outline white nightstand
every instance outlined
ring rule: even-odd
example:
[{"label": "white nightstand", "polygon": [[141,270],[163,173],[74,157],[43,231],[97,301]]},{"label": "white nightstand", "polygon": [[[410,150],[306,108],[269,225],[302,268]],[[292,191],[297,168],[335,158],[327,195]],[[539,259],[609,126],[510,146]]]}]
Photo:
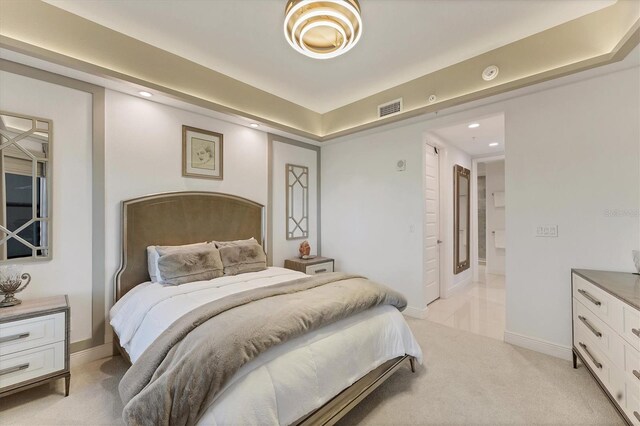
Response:
[{"label": "white nightstand", "polygon": [[286,259],[284,266],[285,268],[302,272],[312,275],[328,272],[334,272],[334,259],[318,256],[311,259],[304,259],[296,258]]},{"label": "white nightstand", "polygon": [[69,394],[70,378],[69,349],[70,309],[66,295],[24,301],[19,305],[0,309],[0,397],[7,395],[48,382],[65,378],[65,397]]}]

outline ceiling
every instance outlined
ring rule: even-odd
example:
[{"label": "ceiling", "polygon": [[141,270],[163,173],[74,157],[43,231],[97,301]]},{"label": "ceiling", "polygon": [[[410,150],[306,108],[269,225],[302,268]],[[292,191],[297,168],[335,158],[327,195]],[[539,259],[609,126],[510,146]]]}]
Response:
[{"label": "ceiling", "polygon": [[244,82],[319,113],[326,112],[456,63],[611,5],[615,0],[489,0],[477,1],[425,0],[361,0],[363,19],[363,35],[359,45],[341,57],[323,61],[308,58],[294,51],[285,41],[282,28],[285,0],[227,0],[205,1],[194,0],[172,1],[143,0],[129,1],[97,0],[44,0],[55,6]]},{"label": "ceiling", "polygon": [[[437,137],[459,148],[473,157],[478,157],[490,155],[500,155],[504,153],[505,147],[505,131],[504,114],[491,116],[463,122],[450,126],[430,131]],[[480,127],[472,128],[467,127],[473,123],[477,123]],[[498,142],[499,146],[490,147],[489,144]]]}]

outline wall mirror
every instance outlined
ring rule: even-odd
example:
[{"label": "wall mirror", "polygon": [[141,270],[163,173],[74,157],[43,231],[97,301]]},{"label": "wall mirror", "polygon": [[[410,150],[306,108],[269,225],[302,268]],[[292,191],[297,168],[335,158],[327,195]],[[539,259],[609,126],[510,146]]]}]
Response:
[{"label": "wall mirror", "polygon": [[308,237],[308,226],[309,196],[309,172],[308,167],[290,164],[286,164],[286,205],[287,219],[286,236],[287,240],[302,239]]},{"label": "wall mirror", "polygon": [[470,268],[470,174],[469,170],[457,164],[454,168],[454,265],[454,273],[457,274]]},{"label": "wall mirror", "polygon": [[13,262],[23,260],[36,260],[49,259],[51,255],[51,163],[52,122],[49,120],[0,111],[0,263]]}]

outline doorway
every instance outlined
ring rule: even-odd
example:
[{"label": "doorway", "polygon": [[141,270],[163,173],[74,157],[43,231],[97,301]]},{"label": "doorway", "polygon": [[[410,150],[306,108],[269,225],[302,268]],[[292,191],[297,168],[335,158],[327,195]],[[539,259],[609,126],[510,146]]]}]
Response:
[{"label": "doorway", "polygon": [[[504,115],[500,114],[470,118],[444,127],[431,129],[426,133],[425,164],[425,239],[424,280],[428,306],[425,319],[455,328],[497,339],[503,340],[505,327],[506,286],[504,272],[504,261],[506,256],[505,223],[505,146]],[[460,167],[469,176],[470,186],[469,222],[466,229],[469,236],[470,255],[468,264],[457,267],[454,241],[461,229],[455,227],[456,209],[455,176]]]}]

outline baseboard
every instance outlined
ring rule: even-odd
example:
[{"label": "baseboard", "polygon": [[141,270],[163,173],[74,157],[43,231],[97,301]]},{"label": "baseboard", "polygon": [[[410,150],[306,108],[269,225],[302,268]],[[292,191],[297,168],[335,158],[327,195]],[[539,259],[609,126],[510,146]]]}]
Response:
[{"label": "baseboard", "polygon": [[427,313],[428,307],[421,309],[409,306],[407,306],[403,312],[404,315],[414,318],[423,319],[425,319]]},{"label": "baseboard", "polygon": [[514,332],[504,331],[504,341],[510,344],[532,350],[566,360],[572,360],[572,348],[550,342],[540,339],[522,335]]},{"label": "baseboard", "polygon": [[462,290],[473,282],[473,276],[469,276],[469,277],[448,289],[447,289],[445,298],[448,298],[452,296],[458,292]]},{"label": "baseboard", "polygon": [[70,356],[71,367],[75,367],[81,365],[89,363],[93,361],[108,357],[113,356],[113,343],[110,342],[102,345],[97,346],[84,350],[73,353]]}]

